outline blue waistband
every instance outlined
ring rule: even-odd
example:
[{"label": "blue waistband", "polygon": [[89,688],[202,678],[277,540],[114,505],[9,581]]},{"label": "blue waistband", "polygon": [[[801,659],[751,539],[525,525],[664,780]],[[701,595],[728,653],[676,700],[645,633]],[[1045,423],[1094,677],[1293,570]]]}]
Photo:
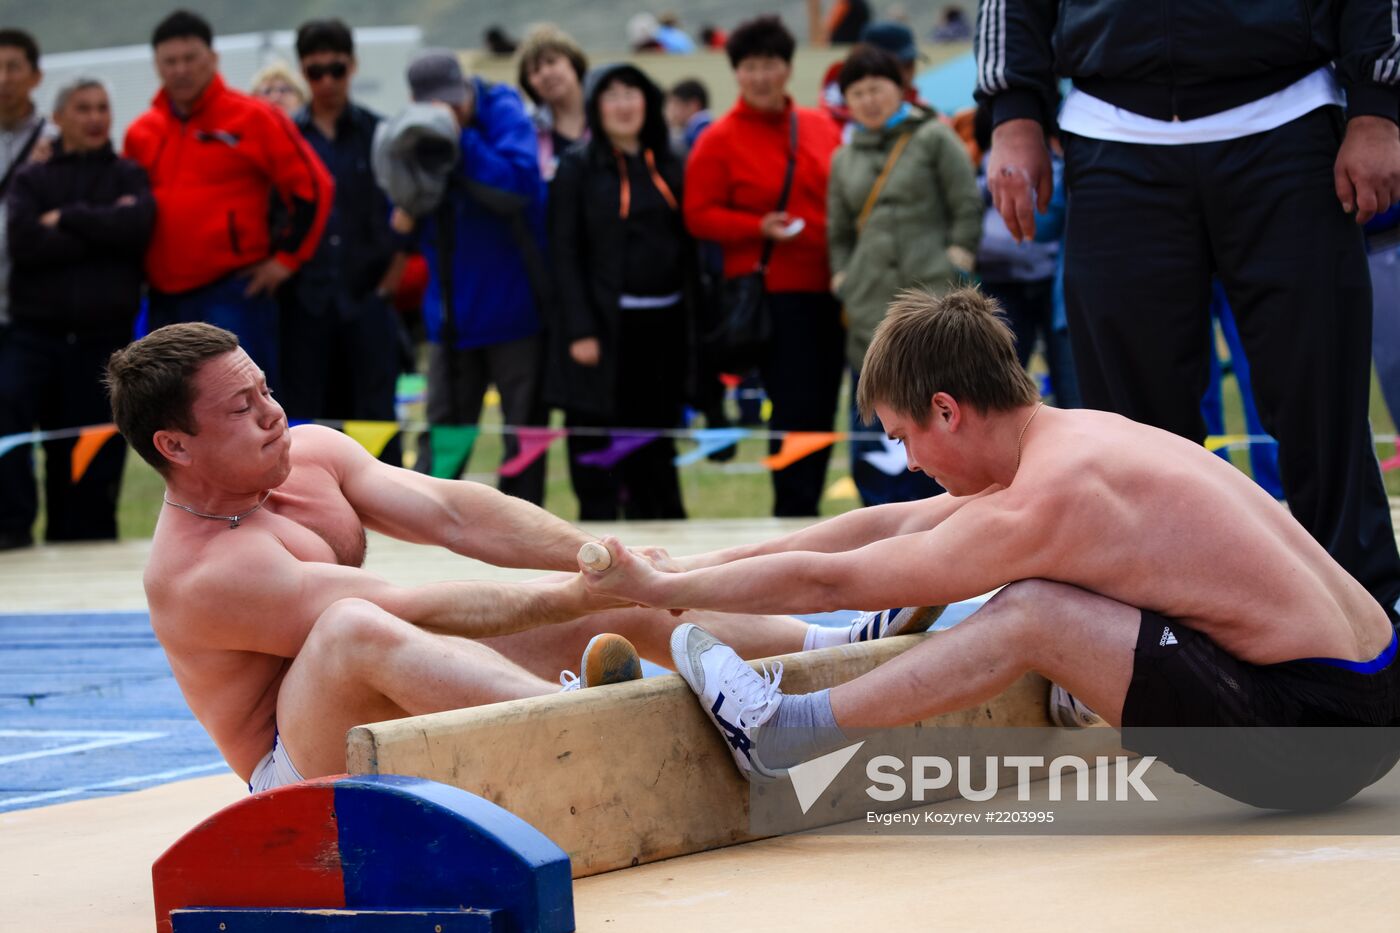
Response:
[{"label": "blue waistband", "polygon": [[1365,662],[1320,657],[1304,659],[1308,661],[1338,667],[1364,674],[1373,674],[1386,668],[1395,659],[1397,652],[1397,646],[1400,642],[1400,638],[1396,632],[1392,632],[1392,638],[1386,648],[1374,658]]}]

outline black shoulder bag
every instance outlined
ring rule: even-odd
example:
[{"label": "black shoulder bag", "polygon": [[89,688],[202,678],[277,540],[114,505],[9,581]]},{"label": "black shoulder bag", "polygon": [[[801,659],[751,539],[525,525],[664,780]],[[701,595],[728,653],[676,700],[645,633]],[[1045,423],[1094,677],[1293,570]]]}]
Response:
[{"label": "black shoulder bag", "polygon": [[[766,238],[757,267],[753,272],[725,281],[723,288],[719,324],[702,338],[708,354],[718,368],[723,372],[742,373],[755,368],[762,360],[772,337],[773,323],[765,284],[766,272],[775,244],[774,240]],[[797,156],[798,121],[795,107],[790,119],[789,150],[785,178],[776,211],[781,213],[785,209],[791,192]]]}]

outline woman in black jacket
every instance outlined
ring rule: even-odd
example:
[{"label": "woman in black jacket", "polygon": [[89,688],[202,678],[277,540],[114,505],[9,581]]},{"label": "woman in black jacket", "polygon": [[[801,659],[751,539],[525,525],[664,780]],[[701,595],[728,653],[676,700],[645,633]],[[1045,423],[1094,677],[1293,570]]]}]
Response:
[{"label": "woman in black jacket", "polygon": [[570,469],[582,520],[685,518],[670,437],[653,439],[612,466],[589,465],[578,458],[609,447],[608,428],[671,429],[680,423],[691,365],[691,311],[695,268],[694,243],[685,231],[680,210],[683,165],[670,152],[661,91],[635,66],[621,64],[601,67],[588,77],[585,108],[592,138],[571,148],[561,159],[551,191],[551,245],[558,309],[552,329],[550,378],[552,400],[566,411],[569,428],[593,429],[597,432],[569,435]]}]

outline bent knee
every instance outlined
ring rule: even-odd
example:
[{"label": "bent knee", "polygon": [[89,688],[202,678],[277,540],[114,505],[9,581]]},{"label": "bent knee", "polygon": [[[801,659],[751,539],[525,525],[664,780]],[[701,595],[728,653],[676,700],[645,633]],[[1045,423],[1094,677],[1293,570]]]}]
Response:
[{"label": "bent knee", "polygon": [[317,619],[308,638],[308,644],[319,648],[337,648],[347,646],[361,648],[373,646],[386,647],[407,635],[408,623],[393,616],[374,603],[358,598],[344,598],[336,601],[326,608]]},{"label": "bent knee", "polygon": [[1012,582],[997,592],[984,608],[989,622],[993,618],[1007,641],[1022,639],[1028,644],[1037,644],[1061,629],[1066,619],[1066,614],[1073,615],[1082,605],[1082,599],[1090,594],[1078,587],[1050,580],[1036,578]]},{"label": "bent knee", "polygon": [[1045,610],[1062,605],[1084,593],[1079,587],[1046,579],[1032,578],[1009,583],[996,593],[988,605]]}]

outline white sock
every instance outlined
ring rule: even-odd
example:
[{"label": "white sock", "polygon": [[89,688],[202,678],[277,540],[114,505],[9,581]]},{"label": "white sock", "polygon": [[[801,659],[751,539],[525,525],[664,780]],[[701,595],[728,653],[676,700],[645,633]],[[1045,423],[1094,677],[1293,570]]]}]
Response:
[{"label": "white sock", "polygon": [[850,642],[849,626],[832,627],[815,624],[809,624],[804,640],[803,651],[851,643]]}]

